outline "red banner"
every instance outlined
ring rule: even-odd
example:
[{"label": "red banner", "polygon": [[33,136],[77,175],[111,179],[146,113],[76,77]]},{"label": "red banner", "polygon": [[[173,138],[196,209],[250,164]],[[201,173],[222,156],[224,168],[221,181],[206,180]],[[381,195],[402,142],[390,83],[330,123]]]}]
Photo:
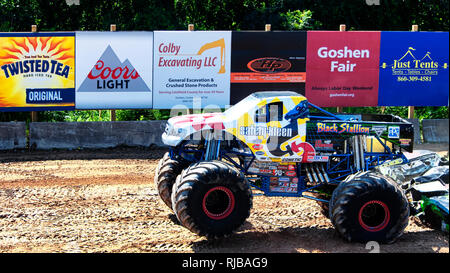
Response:
[{"label": "red banner", "polygon": [[306,83],[305,95],[311,103],[324,107],[349,106],[377,106],[378,100],[378,81],[380,41],[380,32],[359,32],[321,31],[309,31],[307,39],[307,48],[306,69],[308,76]]}]

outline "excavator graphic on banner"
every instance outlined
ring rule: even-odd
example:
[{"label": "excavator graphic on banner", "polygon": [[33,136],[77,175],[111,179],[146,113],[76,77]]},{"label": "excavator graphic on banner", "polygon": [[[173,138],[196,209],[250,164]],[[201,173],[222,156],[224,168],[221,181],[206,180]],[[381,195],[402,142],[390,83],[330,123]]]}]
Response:
[{"label": "excavator graphic on banner", "polygon": [[224,38],[223,38],[216,41],[205,44],[198,50],[197,55],[199,55],[203,54],[204,51],[215,48],[220,47],[220,63],[221,65],[218,74],[222,74],[225,73],[225,42]]}]

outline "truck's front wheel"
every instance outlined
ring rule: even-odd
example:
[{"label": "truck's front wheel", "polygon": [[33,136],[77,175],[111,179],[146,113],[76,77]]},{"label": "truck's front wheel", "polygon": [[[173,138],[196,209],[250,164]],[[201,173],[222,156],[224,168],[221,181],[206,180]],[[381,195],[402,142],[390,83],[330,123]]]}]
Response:
[{"label": "truck's front wheel", "polygon": [[216,238],[225,236],[230,234],[242,225],[249,216],[252,205],[252,196],[250,187],[244,175],[235,168],[225,162],[219,161],[211,161],[209,162],[202,162],[193,164],[183,171],[177,178],[172,191],[172,207],[179,221],[187,228],[196,234],[210,238]]},{"label": "truck's front wheel", "polygon": [[168,151],[159,162],[155,174],[154,178],[154,182],[157,188],[159,195],[161,199],[170,209],[172,208],[171,195],[172,188],[177,176],[180,174],[183,169],[188,166],[189,162],[180,157],[172,159]]}]

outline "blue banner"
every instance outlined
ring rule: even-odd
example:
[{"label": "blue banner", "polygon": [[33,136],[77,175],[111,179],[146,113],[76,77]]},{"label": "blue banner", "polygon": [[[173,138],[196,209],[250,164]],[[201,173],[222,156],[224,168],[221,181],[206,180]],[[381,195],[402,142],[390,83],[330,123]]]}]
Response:
[{"label": "blue banner", "polygon": [[449,101],[449,37],[448,32],[387,32],[382,31],[381,36],[378,105],[381,106],[447,106]]},{"label": "blue banner", "polygon": [[54,89],[56,88],[34,89],[30,89],[26,88],[26,104],[50,104],[73,103],[75,100],[75,88],[62,88]]}]

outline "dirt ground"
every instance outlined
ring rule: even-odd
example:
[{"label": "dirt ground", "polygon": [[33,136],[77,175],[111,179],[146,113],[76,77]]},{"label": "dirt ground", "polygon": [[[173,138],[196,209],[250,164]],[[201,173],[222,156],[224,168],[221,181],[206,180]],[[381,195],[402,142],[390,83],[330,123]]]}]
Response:
[{"label": "dirt ground", "polygon": [[[160,200],[153,184],[153,175],[159,159],[165,151],[127,148],[118,148],[109,150],[33,151],[0,152],[0,252],[117,252],[246,253],[286,253],[299,252],[344,253],[349,252],[368,253],[372,248],[363,244],[347,243],[340,238],[327,218],[321,214],[319,205],[314,201],[303,198],[286,198],[254,196],[252,214],[238,232],[229,238],[216,241],[209,241],[193,234],[179,224],[175,216]],[[422,253],[449,252],[449,235],[426,227],[412,216],[404,234],[395,244],[380,245],[380,253]],[[448,145],[427,144],[415,148],[436,151],[443,156],[448,154]]]}]

